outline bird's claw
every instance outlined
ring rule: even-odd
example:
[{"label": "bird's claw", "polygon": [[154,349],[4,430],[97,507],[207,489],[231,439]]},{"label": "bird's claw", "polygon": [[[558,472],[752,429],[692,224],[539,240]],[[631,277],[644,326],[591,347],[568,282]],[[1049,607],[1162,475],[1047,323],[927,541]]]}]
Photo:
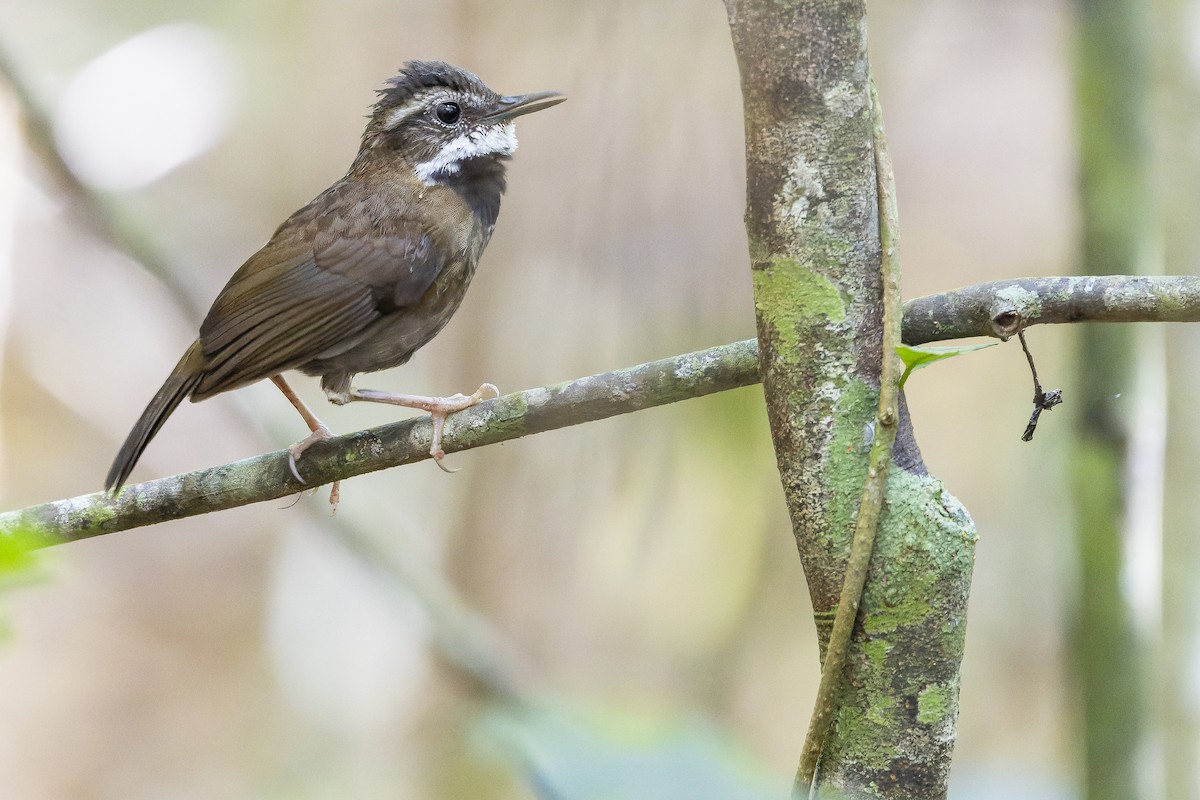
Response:
[{"label": "bird's claw", "polygon": [[300,474],[297,467],[297,460],[312,444],[332,438],[332,434],[324,425],[320,425],[306,438],[294,443],[287,448],[289,456],[289,468],[293,476],[302,484],[308,484]]},{"label": "bird's claw", "polygon": [[302,484],[306,484],[307,483],[300,474],[297,467],[297,460],[299,453],[295,452],[295,445],[288,448],[289,457],[288,460],[288,464],[290,471],[297,481]]},{"label": "bird's claw", "polygon": [[437,466],[445,473],[452,474],[459,472],[461,468],[453,468],[446,466],[443,462],[445,455],[444,451],[440,448],[431,448],[430,454]]},{"label": "bird's claw", "polygon": [[[300,484],[307,485],[307,481],[299,474],[297,460],[312,444],[332,438],[332,434],[327,427],[318,423],[310,435],[304,439],[293,444],[288,447],[288,466],[291,473]],[[340,481],[334,481],[331,490],[329,501],[332,508],[332,513],[336,514],[337,507],[340,501]]]}]

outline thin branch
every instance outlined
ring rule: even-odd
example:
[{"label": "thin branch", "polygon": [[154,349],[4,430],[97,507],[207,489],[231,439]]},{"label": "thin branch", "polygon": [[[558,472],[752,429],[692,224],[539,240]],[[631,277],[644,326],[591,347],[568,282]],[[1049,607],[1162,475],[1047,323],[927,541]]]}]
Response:
[{"label": "thin branch", "polygon": [[[64,542],[273,499],[337,480],[427,458],[430,430],[427,416],[335,438],[307,451],[302,461],[307,485],[298,484],[288,470],[286,450],[129,487],[116,499],[100,493],[57,501],[0,514],[0,534],[24,527],[45,531],[53,541]],[[752,384],[759,382],[757,341],[748,340],[544,388],[534,389],[486,402],[452,417],[447,424],[445,450],[454,452]],[[904,342],[912,344],[970,336],[1005,336],[1012,319],[1025,319],[1024,325],[1086,321],[1200,321],[1200,277],[1157,277],[1108,276],[1093,278],[1033,278],[985,284],[908,301],[904,307]]]},{"label": "thin branch", "polygon": [[822,669],[820,682],[793,789],[793,797],[809,797],[816,788],[816,773],[836,704],[837,691],[842,678],[855,622],[867,576],[880,514],[886,494],[887,479],[897,432],[899,384],[903,369],[895,350],[901,339],[900,272],[898,249],[898,216],[891,159],[883,128],[883,117],[875,85],[872,79],[869,84],[872,107],[874,150],[881,258],[880,264],[883,313],[883,339],[880,380],[880,394],[867,475],[858,511],[845,575]]},{"label": "thin branch", "polygon": [[994,336],[1005,340],[1030,325],[1078,322],[1200,322],[1200,276],[1099,276],[1025,278],[986,283],[949,292],[914,299],[905,304],[903,337],[906,344],[915,345],[936,341],[979,336]]},{"label": "thin branch", "polygon": [[[333,481],[428,458],[431,432],[429,417],[420,417],[338,437],[308,449],[298,464],[307,484],[300,484],[289,470],[286,449],[233,463],[127,487],[116,497],[97,493],[0,514],[0,532],[27,529],[40,531],[59,543],[283,497]],[[747,385],[758,381],[757,348],[752,340],[670,358],[549,387],[528,390],[483,403],[448,418],[442,444],[447,454]]]}]

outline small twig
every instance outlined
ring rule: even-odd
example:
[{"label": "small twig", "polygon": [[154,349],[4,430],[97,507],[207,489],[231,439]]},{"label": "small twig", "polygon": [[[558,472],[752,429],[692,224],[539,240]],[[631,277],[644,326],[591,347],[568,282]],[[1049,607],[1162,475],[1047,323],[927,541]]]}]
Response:
[{"label": "small twig", "polygon": [[1023,328],[1016,332],[1028,362],[1031,371],[1034,387],[1033,403],[1034,407],[1032,414],[1025,430],[1021,437],[1023,441],[1031,441],[1034,435],[1040,414],[1051,409],[1062,402],[1062,390],[1054,390],[1045,393],[1039,380],[1034,360],[1026,341]]},{"label": "small twig", "polygon": [[845,575],[823,665],[817,696],[794,785],[793,796],[799,798],[810,796],[816,789],[817,770],[836,706],[836,696],[845,665],[852,633],[866,580],[880,515],[886,494],[887,478],[897,431],[899,383],[903,368],[894,350],[901,340],[900,272],[898,253],[898,225],[892,165],[883,129],[883,116],[875,86],[872,79],[868,84],[871,97],[881,260],[883,318],[882,355],[879,402],[874,428],[875,434],[868,460],[867,476],[859,507]]},{"label": "small twig", "polygon": [[1035,395],[1035,400],[1043,394],[1041,385],[1038,377],[1035,363],[1027,344],[1023,329],[1017,333],[1031,371]]}]

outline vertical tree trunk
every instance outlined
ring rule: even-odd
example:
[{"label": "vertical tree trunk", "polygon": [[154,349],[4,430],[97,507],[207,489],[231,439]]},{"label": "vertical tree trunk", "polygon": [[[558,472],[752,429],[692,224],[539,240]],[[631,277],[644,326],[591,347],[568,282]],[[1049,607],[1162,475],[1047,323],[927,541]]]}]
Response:
[{"label": "vertical tree trunk", "polygon": [[[725,0],[742,79],[747,147],[747,224],[764,388],[780,473],[816,615],[823,653],[836,606],[866,467],[881,364],[880,250],[863,0]],[[817,786],[859,798],[944,798],[956,723],[960,671],[975,533],[967,512],[924,470],[904,411],[875,549],[833,721],[818,769]],[[797,753],[807,721],[797,720]]]},{"label": "vertical tree trunk", "polygon": [[[1140,797],[1136,765],[1143,724],[1144,696],[1133,619],[1122,579],[1129,531],[1124,530],[1129,499],[1127,419],[1134,391],[1134,332],[1127,326],[1090,326],[1080,330],[1080,353],[1076,362],[1078,391],[1074,451],[1071,458],[1080,582],[1071,639],[1071,664],[1081,694],[1085,795],[1088,800],[1133,800]],[[1141,0],[1080,0],[1076,72],[1076,85],[1083,221],[1081,262],[1089,274],[1134,274],[1142,272],[1148,218],[1146,114],[1146,28]]]}]

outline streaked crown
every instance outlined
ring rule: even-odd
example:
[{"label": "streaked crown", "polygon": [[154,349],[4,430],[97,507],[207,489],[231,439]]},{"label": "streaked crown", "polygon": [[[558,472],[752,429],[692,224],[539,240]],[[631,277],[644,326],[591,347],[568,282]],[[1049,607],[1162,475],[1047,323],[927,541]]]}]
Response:
[{"label": "streaked crown", "polygon": [[363,148],[387,146],[410,163],[417,177],[427,184],[456,180],[470,162],[485,159],[495,163],[510,158],[517,147],[513,118],[560,103],[566,98],[555,91],[516,96],[500,96],[470,72],[437,61],[410,61],[380,91],[364,136]]}]

